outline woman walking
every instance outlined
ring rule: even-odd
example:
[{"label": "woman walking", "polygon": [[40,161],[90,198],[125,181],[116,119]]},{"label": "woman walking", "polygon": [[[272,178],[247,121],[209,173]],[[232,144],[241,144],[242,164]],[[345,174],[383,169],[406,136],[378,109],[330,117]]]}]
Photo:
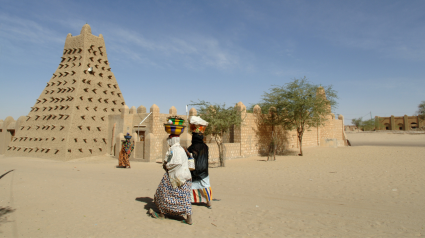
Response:
[{"label": "woman walking", "polygon": [[192,153],[195,161],[195,170],[191,172],[192,180],[191,203],[206,203],[207,207],[211,209],[212,191],[210,184],[209,177],[208,168],[209,150],[208,146],[204,143],[203,138],[204,138],[202,133],[204,132],[208,123],[199,117],[195,116],[192,116],[190,121],[191,125],[192,135],[192,145],[188,148],[188,152]]},{"label": "woman walking", "polygon": [[192,185],[190,172],[188,166],[188,158],[185,151],[180,145],[180,138],[176,135],[171,134],[167,140],[170,147],[166,154],[166,157],[163,166],[165,173],[156,191],[154,198],[155,203],[160,212],[159,214],[151,209],[149,211],[152,217],[161,219],[165,218],[165,214],[172,215],[186,215],[186,219],[182,222],[192,225],[192,210],[190,198],[191,185]]}]

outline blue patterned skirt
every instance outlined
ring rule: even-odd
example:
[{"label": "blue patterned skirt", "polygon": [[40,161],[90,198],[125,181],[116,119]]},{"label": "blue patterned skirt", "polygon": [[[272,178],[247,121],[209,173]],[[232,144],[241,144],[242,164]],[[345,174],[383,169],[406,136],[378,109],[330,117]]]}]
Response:
[{"label": "blue patterned skirt", "polygon": [[192,184],[192,180],[187,180],[182,186],[175,188],[171,185],[168,173],[165,173],[158,187],[154,196],[154,201],[156,205],[160,212],[164,214],[175,215],[192,215],[191,199],[190,195]]}]

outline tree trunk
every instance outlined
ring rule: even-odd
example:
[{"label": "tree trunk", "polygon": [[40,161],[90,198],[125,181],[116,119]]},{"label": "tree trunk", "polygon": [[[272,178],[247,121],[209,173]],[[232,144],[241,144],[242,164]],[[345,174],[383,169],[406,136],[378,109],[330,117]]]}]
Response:
[{"label": "tree trunk", "polygon": [[302,127],[301,129],[297,129],[298,136],[300,147],[300,152],[299,156],[303,156],[302,147],[302,141],[303,133],[304,131]]},{"label": "tree trunk", "polygon": [[219,154],[219,159],[220,167],[225,167],[224,157],[224,153],[223,142],[222,137],[218,135],[216,135],[215,138],[216,142],[218,146]]}]

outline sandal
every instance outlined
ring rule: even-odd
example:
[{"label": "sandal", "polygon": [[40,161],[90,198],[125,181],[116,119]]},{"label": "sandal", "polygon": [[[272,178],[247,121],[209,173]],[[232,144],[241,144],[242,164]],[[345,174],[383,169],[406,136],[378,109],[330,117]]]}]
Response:
[{"label": "sandal", "polygon": [[151,208],[150,210],[149,208],[149,213],[153,218],[158,219],[164,219],[166,218],[162,217]]},{"label": "sandal", "polygon": [[187,220],[183,220],[182,223],[190,225],[193,225],[193,222],[190,224],[185,221]]}]

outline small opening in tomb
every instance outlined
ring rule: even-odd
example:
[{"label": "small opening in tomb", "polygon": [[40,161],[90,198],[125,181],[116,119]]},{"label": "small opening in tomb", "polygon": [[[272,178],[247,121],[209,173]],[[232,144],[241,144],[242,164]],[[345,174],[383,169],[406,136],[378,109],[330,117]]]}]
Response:
[{"label": "small opening in tomb", "polygon": [[96,90],[98,89],[94,89],[92,90],[96,95]]},{"label": "small opening in tomb", "polygon": [[86,88],[82,89],[86,92],[88,92],[88,88]]},{"label": "small opening in tomb", "polygon": [[97,60],[100,64],[101,63],[101,59],[100,58]]},{"label": "small opening in tomb", "polygon": [[115,106],[117,101],[115,100],[114,100],[112,101]]},{"label": "small opening in tomb", "polygon": [[106,139],[104,138],[102,138],[103,141],[106,145]]},{"label": "small opening in tomb", "polygon": [[21,147],[19,147],[18,150],[19,152],[21,149]]},{"label": "small opening in tomb", "polygon": [[97,139],[95,138],[92,140],[95,142],[97,142]]},{"label": "small opening in tomb", "polygon": [[97,107],[92,108],[96,111],[97,111]]},{"label": "small opening in tomb", "polygon": [[45,149],[43,147],[40,152],[43,152]]},{"label": "small opening in tomb", "polygon": [[51,149],[47,149],[45,153],[48,153],[50,150]]},{"label": "small opening in tomb", "polygon": [[93,120],[95,121],[95,116],[91,117],[92,119]]},{"label": "small opening in tomb", "polygon": [[28,148],[30,149],[29,152],[30,152],[34,149],[32,148]]},{"label": "small opening in tomb", "polygon": [[90,126],[87,126],[87,128],[90,132]]},{"label": "small opening in tomb", "polygon": [[101,120],[104,121],[104,117],[101,117]]},{"label": "small opening in tomb", "polygon": [[69,117],[69,116],[68,114],[65,118],[66,121]]},{"label": "small opening in tomb", "polygon": [[82,130],[82,126],[78,126],[79,129]]},{"label": "small opening in tomb", "polygon": [[8,150],[9,150],[13,147],[8,146]]},{"label": "small opening in tomb", "polygon": [[73,84],[77,82],[75,81],[77,80],[73,79]]},{"label": "small opening in tomb", "polygon": [[110,79],[112,79],[112,76],[110,75],[107,77]]},{"label": "small opening in tomb", "polygon": [[83,118],[81,119],[85,120],[85,116],[84,115],[80,117]]},{"label": "small opening in tomb", "polygon": [[113,108],[112,107],[111,111],[115,112],[115,109]]},{"label": "small opening in tomb", "polygon": [[71,149],[68,149],[68,152],[71,153]]},{"label": "small opening in tomb", "polygon": [[88,84],[90,85],[91,81],[92,80],[88,80],[87,83]]},{"label": "small opening in tomb", "polygon": [[33,138],[30,138],[29,141],[32,141]]},{"label": "small opening in tomb", "polygon": [[24,126],[22,126],[21,129],[22,131],[24,128]]},{"label": "small opening in tomb", "polygon": [[83,100],[83,96],[81,96],[80,99]]},{"label": "small opening in tomb", "polygon": [[52,137],[52,141],[53,141],[57,138],[54,137]]},{"label": "small opening in tomb", "polygon": [[103,77],[103,73],[99,73],[99,76],[102,77]]},{"label": "small opening in tomb", "polygon": [[60,150],[55,150],[57,151],[53,154],[57,154],[59,151]]},{"label": "small opening in tomb", "polygon": [[81,152],[83,152],[82,149],[82,148],[77,149]]},{"label": "small opening in tomb", "polygon": [[25,148],[24,151],[25,152],[28,148]]},{"label": "small opening in tomb", "polygon": [[92,98],[93,99],[91,96],[89,99],[88,97],[88,101],[92,102]]},{"label": "small opening in tomb", "polygon": [[92,155],[92,149],[89,149],[89,150]]},{"label": "small opening in tomb", "polygon": [[78,142],[77,138],[74,138],[74,141],[77,142]]},{"label": "small opening in tomb", "polygon": [[61,141],[65,141],[65,137],[64,139],[63,137]]},{"label": "small opening in tomb", "polygon": [[99,151],[102,152],[102,148],[99,148]]},{"label": "small opening in tomb", "polygon": [[98,100],[100,104],[102,99],[102,98],[99,98]]},{"label": "small opening in tomb", "polygon": [[106,112],[107,112],[107,108],[104,108],[103,111]]},{"label": "small opening in tomb", "polygon": [[98,131],[101,131],[101,128],[99,127],[97,127]]},{"label": "small opening in tomb", "polygon": [[109,89],[110,87],[111,89],[111,84],[107,84]]},{"label": "small opening in tomb", "polygon": [[87,143],[87,139],[83,139],[84,142]]}]

